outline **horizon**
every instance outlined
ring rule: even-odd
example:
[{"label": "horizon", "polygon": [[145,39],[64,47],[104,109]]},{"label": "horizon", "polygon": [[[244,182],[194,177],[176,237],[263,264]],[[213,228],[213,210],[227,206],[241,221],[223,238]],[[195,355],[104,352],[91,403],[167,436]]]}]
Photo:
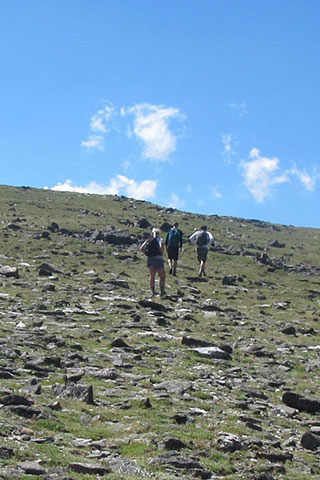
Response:
[{"label": "horizon", "polygon": [[139,199],[122,194],[113,194],[107,193],[101,194],[97,193],[63,190],[57,189],[59,190],[50,189],[46,187],[42,188],[34,187],[27,185],[0,185],[0,187],[18,188],[27,189],[33,189],[47,191],[51,191],[58,194],[61,193],[68,193],[87,196],[89,195],[104,196],[116,196],[123,197],[128,200],[143,202],[149,203],[156,207],[160,207],[162,209],[171,209],[178,212],[182,214],[211,217],[216,217],[224,219],[228,218],[233,219],[240,221],[242,220],[246,222],[256,222],[267,223],[273,225],[278,225],[283,227],[304,228],[302,229],[308,228],[316,230],[320,228],[314,227],[305,226],[289,224],[284,224],[270,221],[265,219],[249,217],[226,215],[228,214],[219,214],[217,213],[205,214],[194,211],[191,211],[182,209],[178,209],[174,207],[169,207],[149,200]]},{"label": "horizon", "polygon": [[318,113],[320,105],[318,90],[320,63],[317,46],[320,42],[320,3],[315,0],[252,1],[190,0],[187,7],[183,0],[157,2],[145,0],[101,1],[71,0],[66,3],[61,0],[32,0],[26,3],[12,0],[3,2],[0,35],[2,41],[1,126],[0,146],[3,184],[14,186],[25,185],[36,188],[95,194],[118,194],[191,213],[253,219],[283,225],[320,228],[318,209],[320,187]]}]

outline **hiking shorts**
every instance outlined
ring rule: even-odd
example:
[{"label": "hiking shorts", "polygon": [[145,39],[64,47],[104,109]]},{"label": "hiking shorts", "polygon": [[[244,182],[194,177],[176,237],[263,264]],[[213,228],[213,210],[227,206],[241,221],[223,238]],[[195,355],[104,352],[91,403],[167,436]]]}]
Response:
[{"label": "hiking shorts", "polygon": [[208,253],[208,248],[204,247],[197,247],[197,257],[200,264],[201,261],[206,262]]},{"label": "hiking shorts", "polygon": [[178,260],[179,254],[179,247],[175,247],[169,246],[168,249],[167,253],[168,255],[168,259],[173,260]]},{"label": "hiking shorts", "polygon": [[149,257],[147,259],[147,266],[150,267],[152,266],[153,267],[157,270],[162,270],[160,269],[164,267],[164,261],[162,256],[158,255],[157,256]]}]

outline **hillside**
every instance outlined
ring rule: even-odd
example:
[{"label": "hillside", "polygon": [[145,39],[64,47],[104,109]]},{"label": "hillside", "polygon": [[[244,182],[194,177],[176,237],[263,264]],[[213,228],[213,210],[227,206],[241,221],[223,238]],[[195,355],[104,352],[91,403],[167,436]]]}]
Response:
[{"label": "hillside", "polygon": [[[1,223],[0,236],[0,478],[77,480],[101,478],[133,480],[147,477],[161,480],[188,479],[310,480],[320,478],[319,312],[320,286],[319,230],[228,217],[195,215],[124,197],[89,195],[0,186]],[[167,275],[166,297],[150,297],[146,258],[137,248],[149,235],[151,226],[161,227],[163,238],[173,221],[179,221],[185,242],[176,277]],[[199,278],[194,247],[188,243],[188,236],[205,222],[216,239],[208,255],[207,277]]]}]

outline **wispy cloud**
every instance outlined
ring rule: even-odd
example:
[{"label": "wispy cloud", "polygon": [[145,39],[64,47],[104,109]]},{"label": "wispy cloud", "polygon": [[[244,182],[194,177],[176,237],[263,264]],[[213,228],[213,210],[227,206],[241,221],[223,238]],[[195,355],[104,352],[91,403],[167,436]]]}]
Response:
[{"label": "wispy cloud", "polygon": [[267,197],[271,195],[271,187],[274,185],[287,182],[288,178],[286,174],[276,175],[276,173],[279,169],[279,160],[277,157],[269,158],[260,156],[260,151],[256,148],[251,149],[249,156],[252,160],[242,163],[243,172],[246,186],[257,202],[262,203]]},{"label": "wispy cloud", "polygon": [[217,199],[221,199],[223,196],[220,191],[218,187],[216,186],[214,187],[212,187],[211,190],[212,196]]},{"label": "wispy cloud", "polygon": [[185,205],[185,204],[184,200],[180,199],[178,195],[174,194],[172,194],[169,203],[169,207],[175,208],[179,209],[184,207]]},{"label": "wispy cloud", "polygon": [[222,134],[223,153],[224,157],[227,162],[231,160],[231,157],[235,155],[235,144],[232,133],[228,133],[226,134]]},{"label": "wispy cloud", "polygon": [[299,171],[296,167],[293,168],[287,171],[287,173],[295,176],[299,179],[302,184],[308,191],[313,192],[315,188],[317,180],[318,180],[319,176],[318,174],[314,174],[313,176],[309,175],[308,173],[304,171],[304,172]]},{"label": "wispy cloud", "polygon": [[245,102],[240,102],[242,103],[230,103],[229,105],[230,107],[238,112],[240,118],[244,117],[248,112],[247,110],[247,106]]},{"label": "wispy cloud", "polygon": [[90,123],[90,127],[92,131],[96,131],[104,133],[108,133],[107,122],[115,115],[116,111],[115,109],[112,105],[108,105],[103,108],[99,110],[96,114],[92,116]]},{"label": "wispy cloud", "polygon": [[251,160],[241,163],[246,186],[257,202],[262,203],[265,199],[271,195],[272,187],[281,184],[292,181],[292,177],[298,178],[304,188],[310,192],[313,192],[319,177],[318,172],[311,175],[305,171],[301,171],[296,167],[289,169],[287,169],[281,172],[279,159],[276,157],[270,158],[261,156],[259,149],[253,148],[249,153]]},{"label": "wispy cloud", "polygon": [[126,114],[134,114],[133,134],[143,142],[144,146],[143,154],[146,158],[161,161],[167,161],[170,154],[176,150],[177,137],[169,128],[169,124],[170,120],[175,119],[181,120],[183,117],[177,108],[168,107],[168,108],[162,106],[146,104],[141,104],[121,111]]},{"label": "wispy cloud", "polygon": [[82,141],[81,145],[88,148],[89,149],[93,149],[104,150],[104,139],[102,135],[89,135],[89,137],[87,141]]},{"label": "wispy cloud", "polygon": [[109,104],[102,108],[97,111],[91,118],[89,127],[90,133],[87,140],[81,142],[81,146],[85,147],[88,149],[96,149],[102,151],[104,150],[104,141],[106,134],[110,131],[110,127],[106,125],[111,121],[109,120],[117,114],[115,107]]},{"label": "wispy cloud", "polygon": [[80,143],[81,145],[89,149],[94,149],[103,150],[105,137],[112,132],[119,134],[124,133],[115,129],[113,122],[116,118],[124,123],[124,130],[131,139],[135,138],[142,142],[143,148],[142,154],[145,158],[162,162],[168,160],[170,155],[176,150],[178,136],[171,125],[174,120],[182,122],[185,118],[177,108],[146,104],[139,104],[129,108],[123,107],[117,108],[110,104],[101,109],[91,117],[89,128],[90,132],[88,139]]},{"label": "wispy cloud", "polygon": [[50,188],[51,190],[58,191],[63,191],[104,195],[108,194],[112,195],[119,194],[137,199],[144,200],[150,199],[151,200],[155,198],[157,186],[157,181],[153,180],[144,180],[139,182],[122,175],[118,175],[111,180],[108,185],[102,185],[93,181],[85,186],[77,186],[69,179]]}]

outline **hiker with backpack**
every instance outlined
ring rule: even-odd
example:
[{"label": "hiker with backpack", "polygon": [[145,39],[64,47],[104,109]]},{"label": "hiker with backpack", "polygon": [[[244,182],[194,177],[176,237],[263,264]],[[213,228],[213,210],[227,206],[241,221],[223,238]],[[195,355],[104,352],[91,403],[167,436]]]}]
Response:
[{"label": "hiker with backpack", "polygon": [[199,277],[206,276],[205,270],[205,266],[207,258],[208,252],[210,246],[213,241],[213,235],[207,230],[207,226],[203,225],[201,229],[194,232],[189,238],[190,242],[196,246],[197,256],[198,261],[200,265],[199,273]]},{"label": "hiker with backpack", "polygon": [[179,226],[178,222],[175,222],[171,229],[169,231],[166,237],[165,243],[168,257],[169,273],[176,276],[178,257],[179,259],[179,254],[182,250],[183,239],[183,235],[180,229],[178,228]]},{"label": "hiker with backpack", "polygon": [[165,273],[163,256],[164,246],[163,240],[160,236],[160,230],[153,227],[152,232],[152,236],[148,239],[141,245],[140,249],[147,257],[147,265],[149,269],[150,275],[150,287],[152,292],[152,296],[156,294],[155,289],[155,277],[157,272],[160,278],[160,296],[165,296]]}]

